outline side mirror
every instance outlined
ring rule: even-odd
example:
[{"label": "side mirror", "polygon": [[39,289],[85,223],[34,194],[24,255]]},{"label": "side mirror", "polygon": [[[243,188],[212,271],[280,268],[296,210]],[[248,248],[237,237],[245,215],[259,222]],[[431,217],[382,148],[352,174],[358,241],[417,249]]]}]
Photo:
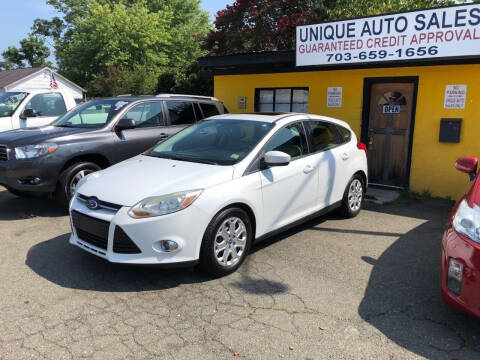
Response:
[{"label": "side mirror", "polygon": [[33,109],[25,109],[21,115],[20,116],[21,119],[24,120],[28,118],[35,117],[39,116],[38,115],[37,112]]},{"label": "side mirror", "polygon": [[291,161],[291,157],[289,154],[279,151],[270,151],[266,153],[265,154],[263,158],[263,164],[267,167],[283,166],[287,166]]},{"label": "side mirror", "polygon": [[471,180],[475,179],[477,171],[478,165],[478,158],[476,157],[462,157],[457,160],[455,164],[455,168],[460,171],[468,174]]},{"label": "side mirror", "polygon": [[124,118],[122,118],[117,124],[115,128],[118,131],[120,131],[132,129],[136,128],[136,123],[134,119]]}]

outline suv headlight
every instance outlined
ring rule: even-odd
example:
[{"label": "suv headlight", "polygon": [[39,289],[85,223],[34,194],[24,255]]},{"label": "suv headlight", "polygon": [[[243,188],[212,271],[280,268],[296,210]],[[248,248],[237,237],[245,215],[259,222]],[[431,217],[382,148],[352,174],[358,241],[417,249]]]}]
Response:
[{"label": "suv headlight", "polygon": [[51,143],[41,143],[43,144],[29,145],[15,148],[15,155],[16,159],[27,159],[39,157],[48,154],[55,152],[57,148],[57,144]]},{"label": "suv headlight", "polygon": [[471,208],[465,199],[460,204],[453,220],[453,225],[456,231],[466,236],[475,242],[480,243],[480,209],[477,207]]},{"label": "suv headlight", "polygon": [[184,209],[191,205],[200,195],[203,190],[193,190],[191,191],[179,192],[167,195],[155,197],[150,197],[143,200],[138,203],[131,208],[128,213],[133,218],[144,218],[160,216],[176,212]]}]

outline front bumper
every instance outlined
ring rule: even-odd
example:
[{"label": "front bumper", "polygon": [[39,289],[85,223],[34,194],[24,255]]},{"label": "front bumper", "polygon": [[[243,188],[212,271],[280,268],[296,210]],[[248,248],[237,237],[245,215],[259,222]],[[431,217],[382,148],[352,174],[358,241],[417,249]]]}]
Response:
[{"label": "front bumper", "polygon": [[[177,264],[190,264],[198,261],[201,243],[206,228],[210,220],[207,214],[193,204],[186,209],[172,214],[146,219],[133,219],[128,214],[129,207],[123,207],[116,211],[108,209],[91,210],[76,196],[72,201],[70,207],[70,215],[72,226],[72,232],[69,243],[113,263],[132,264],[158,264],[162,265]],[[80,231],[75,228],[72,216],[73,211],[101,221],[106,223],[108,235],[106,235],[105,246],[98,247],[84,235],[79,235]],[[119,227],[139,249],[139,253],[130,254],[122,253],[115,250],[115,242],[119,240],[115,236],[115,232]],[[177,250],[168,253],[159,251],[158,242],[162,240],[171,240],[176,242],[179,246]]]},{"label": "front bumper", "polygon": [[[20,191],[36,192],[41,193],[50,193],[56,190],[55,189],[57,180],[56,176],[58,172],[57,167],[50,164],[50,159],[43,158],[0,161],[0,184],[8,188]],[[32,183],[28,181],[38,179],[38,182]]]},{"label": "front bumper", "polygon": [[[444,301],[453,307],[459,310],[474,316],[480,317],[480,244],[477,244],[463,236],[459,234],[451,226],[446,229],[443,237],[442,248],[441,271],[441,294]],[[463,264],[463,277],[462,279],[460,293],[458,294],[451,290],[448,285],[448,272],[449,262],[452,258]]]}]

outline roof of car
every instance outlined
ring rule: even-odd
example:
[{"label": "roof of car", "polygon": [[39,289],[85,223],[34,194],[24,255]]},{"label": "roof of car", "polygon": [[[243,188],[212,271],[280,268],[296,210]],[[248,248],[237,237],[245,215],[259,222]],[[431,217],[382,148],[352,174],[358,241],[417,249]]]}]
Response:
[{"label": "roof of car", "polygon": [[275,122],[283,118],[288,117],[295,115],[300,115],[293,113],[243,113],[241,114],[228,114],[218,115],[211,118],[220,119],[245,120],[266,122],[271,123]]},{"label": "roof of car", "polygon": [[[329,121],[349,128],[348,124],[341,120],[329,117],[317,115],[301,113],[275,113],[277,112],[267,113],[262,112],[258,113],[229,114],[218,115],[209,119],[222,119],[243,120],[258,121],[272,123],[278,122],[280,120],[292,117],[303,117],[303,119],[320,120]],[[298,119],[301,120],[301,118]]]},{"label": "roof of car", "polygon": [[124,94],[116,96],[115,99],[127,99],[130,101],[136,100],[155,99],[159,99],[182,100],[186,100],[207,101],[213,101],[218,102],[219,100],[217,98],[213,97],[195,95],[181,94],[168,94],[146,95],[139,95]]},{"label": "roof of car", "polygon": [[64,92],[64,90],[60,89],[42,88],[18,88],[20,89],[10,90],[7,92],[23,92],[27,93],[48,92]]}]

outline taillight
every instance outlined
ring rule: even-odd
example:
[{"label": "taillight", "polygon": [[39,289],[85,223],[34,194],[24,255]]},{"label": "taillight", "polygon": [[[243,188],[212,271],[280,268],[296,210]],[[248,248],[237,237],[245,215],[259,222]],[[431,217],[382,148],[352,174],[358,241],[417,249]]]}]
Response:
[{"label": "taillight", "polygon": [[365,152],[366,155],[367,153],[367,148],[366,144],[363,143],[359,141],[357,141],[357,148],[361,150],[364,150]]}]

